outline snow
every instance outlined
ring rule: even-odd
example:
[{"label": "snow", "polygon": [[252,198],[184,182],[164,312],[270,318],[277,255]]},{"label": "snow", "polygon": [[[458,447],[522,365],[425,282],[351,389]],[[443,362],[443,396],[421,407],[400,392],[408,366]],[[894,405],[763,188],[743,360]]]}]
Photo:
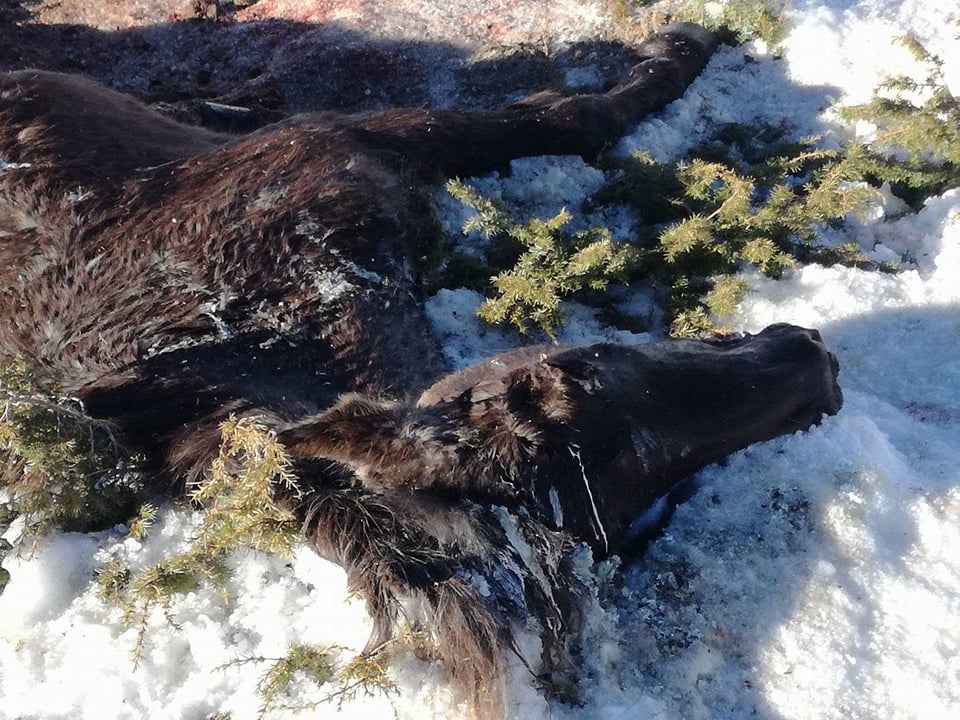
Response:
[{"label": "snow", "polygon": [[[818,328],[839,360],[846,407],[816,429],[751,447],[697,474],[696,489],[643,559],[614,573],[612,563],[599,567],[598,596],[589,611],[580,689],[583,708],[547,702],[521,666],[513,667],[509,716],[517,718],[843,718],[957,718],[960,709],[960,448],[960,187],[928,201],[919,213],[898,217],[889,203],[867,221],[851,221],[846,230],[873,258],[899,260],[906,268],[897,276],[847,268],[802,267],[777,282],[747,273],[752,290],[740,307],[735,327],[746,332],[784,321]],[[221,711],[238,720],[257,716],[255,688],[265,666],[242,658],[279,656],[295,641],[337,648],[345,660],[363,647],[370,629],[362,602],[349,594],[343,572],[304,549],[290,562],[252,552],[236,554],[226,598],[204,587],[151,614],[144,656],[136,669],[130,660],[136,632],[123,624],[120,610],[98,599],[92,573],[118,554],[142,566],[182,546],[196,523],[188,511],[164,511],[145,542],[125,538],[122,528],[98,534],[51,534],[35,551],[3,560],[12,580],[0,598],[0,718],[206,718]],[[954,0],[792,0],[784,60],[776,60],[760,45],[722,49],[685,96],[622,140],[620,152],[644,149],[660,160],[676,160],[704,133],[721,123],[763,121],[799,136],[822,134],[826,146],[854,136],[828,108],[832,102],[862,102],[885,73],[910,71],[913,60],[890,38],[911,31],[947,62],[947,76],[958,93],[957,10]],[[577,158],[515,161],[510,177],[490,176],[470,181],[523,214],[553,215],[562,207],[582,216],[579,206],[604,178]],[[460,717],[465,711],[432,664],[404,656],[391,668],[400,693],[320,706],[299,717]],[[510,331],[480,327],[473,314],[481,298],[467,290],[442,290],[427,306],[451,362],[460,368],[520,342]],[[561,342],[646,342],[653,336],[605,329],[588,308],[569,304]],[[616,288],[621,304],[658,318],[648,290]],[[439,216],[450,234],[456,234],[466,211],[441,198]],[[635,220],[627,214],[613,222],[626,234]]]}]

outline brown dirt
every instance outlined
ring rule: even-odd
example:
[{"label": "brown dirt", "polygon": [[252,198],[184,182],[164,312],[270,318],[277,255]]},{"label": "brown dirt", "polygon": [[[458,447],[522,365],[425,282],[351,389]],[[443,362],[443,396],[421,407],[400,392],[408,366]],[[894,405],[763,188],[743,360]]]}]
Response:
[{"label": "brown dirt", "polygon": [[330,109],[354,111],[396,106],[493,107],[544,88],[563,90],[565,70],[589,67],[599,88],[613,81],[634,59],[630,47],[619,40],[631,31],[610,9],[610,0],[263,0],[244,6],[249,0],[26,0],[0,0],[0,71],[32,67],[89,75],[121,91],[133,93],[178,117],[199,122],[219,122],[203,115],[203,103],[210,100],[250,108],[254,125],[305,110]]}]

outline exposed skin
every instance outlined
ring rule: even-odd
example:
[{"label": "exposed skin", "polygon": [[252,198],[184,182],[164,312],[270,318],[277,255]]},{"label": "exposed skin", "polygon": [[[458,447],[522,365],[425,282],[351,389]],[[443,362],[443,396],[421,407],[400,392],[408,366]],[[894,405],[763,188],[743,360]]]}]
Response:
[{"label": "exposed skin", "polygon": [[159,472],[180,482],[201,476],[219,445],[218,424],[231,413],[263,416],[293,456],[306,496],[289,499],[316,551],[344,566],[354,588],[365,595],[375,627],[371,648],[392,637],[401,614],[430,627],[446,665],[479,713],[499,715],[504,650],[514,649],[513,621],[536,618],[543,638],[545,672],[561,669],[576,620],[578,581],[568,556],[584,540],[599,556],[615,552],[630,538],[632,520],[681,478],[749,443],[802,429],[840,408],[836,363],[814,331],[778,325],[755,337],[718,343],[668,342],[637,348],[609,346],[523,348],[441,380],[446,368],[422,308],[419,266],[430,216],[419,189],[443,176],[479,174],[520,156],[576,153],[592,159],[640,118],[677,98],[703,68],[716,45],[711,35],[695,25],[669,26],[640,46],[645,59],[608,93],[564,98],[544,93],[502,110],[475,112],[405,109],[357,115],[303,114],[239,138],[182,125],[87,79],[25,70],[0,76],[0,327],[0,362],[21,355],[36,368],[41,382],[79,398],[90,415],[114,422],[125,442],[154,459]]}]

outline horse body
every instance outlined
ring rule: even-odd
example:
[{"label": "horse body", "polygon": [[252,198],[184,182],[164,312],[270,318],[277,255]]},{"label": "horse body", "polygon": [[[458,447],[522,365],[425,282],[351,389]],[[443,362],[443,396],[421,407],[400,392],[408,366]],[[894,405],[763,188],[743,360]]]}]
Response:
[{"label": "horse body", "polygon": [[[376,626],[373,646],[392,635],[405,597],[432,629],[446,664],[477,706],[488,706],[517,617],[539,620],[548,670],[560,663],[573,620],[578,584],[567,556],[577,541],[586,541],[598,556],[616,552],[631,537],[634,519],[684,476],[750,443],[806,427],[840,408],[836,363],[815,332],[780,325],[753,337],[717,343],[666,342],[633,349],[607,345],[514,351],[449,377],[422,307],[418,263],[428,244],[429,213],[421,188],[442,176],[479,174],[523,155],[596,154],[642,117],[681,95],[715,49],[713,36],[694,25],[670,25],[641,46],[644,58],[625,81],[607,93],[569,97],[537,95],[503,110],[484,112],[398,110],[354,115],[302,114],[239,138],[179,124],[120,94],[81,78],[24,70],[0,76],[0,361],[23,356],[43,383],[81,399],[89,415],[115,423],[126,443],[152,457],[167,476],[198,479],[218,449],[220,423],[230,414],[264,416],[293,457],[306,497],[291,500],[316,550],[344,566],[354,587],[365,595]],[[491,590],[484,596],[470,580],[479,575]]]}]

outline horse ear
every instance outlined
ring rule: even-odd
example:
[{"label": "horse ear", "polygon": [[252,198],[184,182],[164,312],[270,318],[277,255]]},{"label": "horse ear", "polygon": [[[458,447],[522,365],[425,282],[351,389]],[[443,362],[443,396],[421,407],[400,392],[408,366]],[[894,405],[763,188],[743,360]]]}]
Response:
[{"label": "horse ear", "polygon": [[504,430],[514,428],[517,423],[527,424],[531,421],[538,424],[542,420],[563,422],[571,416],[573,409],[569,399],[569,391],[578,385],[587,386],[594,384],[596,369],[587,362],[578,364],[573,360],[559,365],[543,354],[538,358],[504,372],[493,372],[487,377],[477,374],[478,379],[468,386],[447,404],[446,415],[476,427],[498,425]]},{"label": "horse ear", "polygon": [[511,374],[508,392],[508,401],[511,408],[527,417],[540,418],[549,422],[565,422],[572,418],[575,409],[571,400],[570,391],[578,380],[564,368],[555,364],[550,360],[543,358],[536,363]]},{"label": "horse ear", "polygon": [[396,404],[373,400],[357,395],[350,394],[344,396],[331,408],[278,433],[278,438],[293,458],[323,457],[341,462],[359,470],[369,460],[375,449],[398,435],[398,408]]},{"label": "horse ear", "polygon": [[522,368],[507,375],[501,375],[479,381],[464,392],[459,399],[460,404],[469,403],[481,403],[505,396],[511,385],[517,381],[519,375],[526,372]]}]

